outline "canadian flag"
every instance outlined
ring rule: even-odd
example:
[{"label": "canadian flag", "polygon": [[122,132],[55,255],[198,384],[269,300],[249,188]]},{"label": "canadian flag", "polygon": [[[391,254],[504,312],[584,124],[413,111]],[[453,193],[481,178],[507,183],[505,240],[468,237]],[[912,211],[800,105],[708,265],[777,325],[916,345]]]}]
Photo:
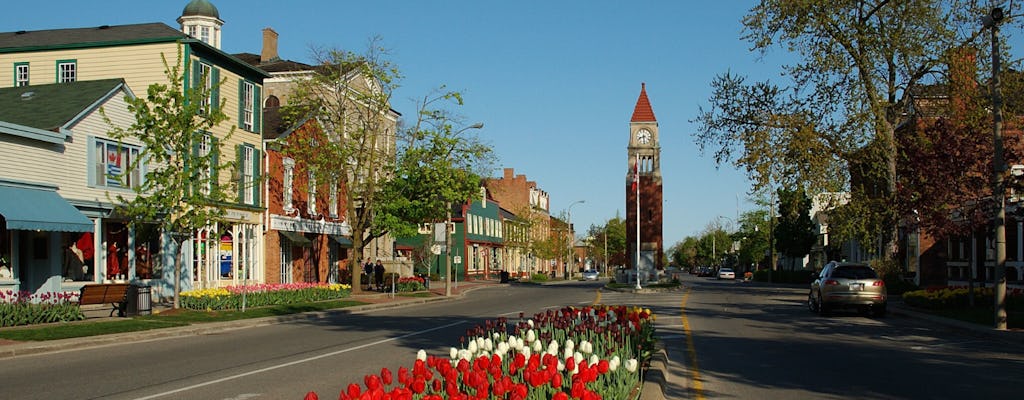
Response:
[{"label": "canadian flag", "polygon": [[638,154],[634,163],[633,173],[632,188],[633,191],[636,192],[638,191],[638,181],[639,183],[638,167],[639,159]]}]

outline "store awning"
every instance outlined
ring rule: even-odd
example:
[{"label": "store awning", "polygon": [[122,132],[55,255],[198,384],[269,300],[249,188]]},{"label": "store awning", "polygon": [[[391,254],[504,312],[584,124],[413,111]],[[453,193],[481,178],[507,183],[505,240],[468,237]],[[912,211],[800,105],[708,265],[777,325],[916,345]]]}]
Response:
[{"label": "store awning", "polygon": [[330,235],[330,237],[342,247],[347,248],[352,248],[353,246],[353,242],[349,238],[339,235]]},{"label": "store awning", "polygon": [[52,189],[43,188],[0,185],[0,212],[6,220],[8,230],[28,230],[74,232],[91,232],[95,229],[93,222]]},{"label": "store awning", "polygon": [[284,231],[282,230],[277,232],[285,237],[294,245],[302,247],[311,247],[311,241],[299,233],[288,231]]}]

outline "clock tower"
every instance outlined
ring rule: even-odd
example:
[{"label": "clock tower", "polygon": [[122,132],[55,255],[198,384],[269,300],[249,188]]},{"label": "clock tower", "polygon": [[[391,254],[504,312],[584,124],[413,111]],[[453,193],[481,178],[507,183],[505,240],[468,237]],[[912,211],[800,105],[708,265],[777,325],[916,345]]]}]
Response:
[{"label": "clock tower", "polygon": [[[639,269],[641,276],[641,283],[647,281],[655,270],[663,268],[662,262],[664,255],[662,226],[663,222],[663,202],[662,177],[660,167],[660,149],[659,128],[646,92],[645,84],[643,84],[629,124],[629,134],[626,182],[626,229],[628,265],[637,270],[637,252],[639,252]],[[639,249],[638,244],[637,235],[639,235]]]}]

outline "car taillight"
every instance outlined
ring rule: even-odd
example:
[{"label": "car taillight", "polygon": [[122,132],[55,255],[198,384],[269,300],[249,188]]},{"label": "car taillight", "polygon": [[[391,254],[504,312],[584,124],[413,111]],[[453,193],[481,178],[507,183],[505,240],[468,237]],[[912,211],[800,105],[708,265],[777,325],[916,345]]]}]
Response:
[{"label": "car taillight", "polygon": [[884,282],[885,281],[879,280],[872,282],[872,286],[880,287],[885,286]]},{"label": "car taillight", "polygon": [[833,279],[828,279],[823,283],[826,285],[835,286],[839,285],[839,282]]}]

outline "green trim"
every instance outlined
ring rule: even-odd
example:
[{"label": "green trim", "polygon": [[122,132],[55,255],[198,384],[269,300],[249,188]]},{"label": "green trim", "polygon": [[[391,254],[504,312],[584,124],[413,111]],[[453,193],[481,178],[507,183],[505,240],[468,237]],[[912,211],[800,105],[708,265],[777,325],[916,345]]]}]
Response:
[{"label": "green trim", "polygon": [[68,82],[73,82],[77,81],[78,70],[77,65],[77,59],[59,59],[55,61],[55,83],[67,83],[61,81],[61,77],[60,64],[73,64],[75,69],[75,79]]},{"label": "green trim", "polygon": [[183,38],[179,36],[169,37],[129,40],[109,41],[86,43],[74,43],[55,45],[12,47],[4,48],[0,49],[0,54],[60,50],[111,47],[130,45],[152,44],[161,43],[176,42]]},{"label": "green trim", "polygon": [[18,87],[18,67],[23,66],[29,67],[29,81],[25,83],[30,86],[31,82],[31,71],[29,62],[15,62],[13,65],[13,70],[14,74],[13,79],[13,87]]},{"label": "green trim", "polygon": [[191,47],[182,43],[183,49],[183,65],[184,70],[183,77],[183,90],[184,104],[187,105],[189,104],[189,99],[186,95],[192,86],[190,85],[191,79]]}]

